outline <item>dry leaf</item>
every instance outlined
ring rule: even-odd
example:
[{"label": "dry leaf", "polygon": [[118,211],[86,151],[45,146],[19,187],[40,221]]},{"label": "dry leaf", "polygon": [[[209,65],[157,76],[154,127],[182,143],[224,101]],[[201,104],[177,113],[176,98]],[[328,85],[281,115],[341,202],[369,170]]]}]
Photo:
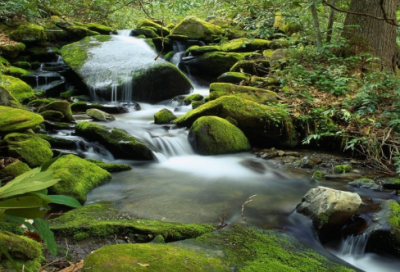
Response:
[{"label": "dry leaf", "polygon": [[59,271],[60,272],[78,272],[82,271],[83,266],[84,262],[84,260],[79,261],[81,262],[75,263],[71,263],[71,266],[68,267],[64,269]]}]

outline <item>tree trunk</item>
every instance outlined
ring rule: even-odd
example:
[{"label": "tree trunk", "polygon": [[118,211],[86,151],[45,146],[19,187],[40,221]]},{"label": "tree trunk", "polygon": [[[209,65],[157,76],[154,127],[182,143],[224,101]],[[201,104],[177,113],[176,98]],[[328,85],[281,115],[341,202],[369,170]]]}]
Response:
[{"label": "tree trunk", "polygon": [[316,36],[316,42],[318,50],[319,51],[323,50],[322,49],[322,39],[320,30],[319,21],[318,15],[316,7],[315,0],[311,0],[311,5],[310,7],[313,19],[315,36]]},{"label": "tree trunk", "polygon": [[[351,47],[355,54],[366,53],[370,53],[374,56],[380,58],[380,69],[395,72],[397,52],[396,37],[396,27],[391,20],[392,18],[396,23],[396,10],[399,0],[352,0],[351,2],[349,11],[355,13],[364,14],[364,15],[352,14],[348,13],[345,22],[345,28],[342,35],[348,40]],[[382,20],[382,18],[386,18],[389,20]],[[365,16],[367,14],[372,16]]]},{"label": "tree trunk", "polygon": [[[334,16],[334,15],[335,12],[333,8],[330,8],[330,10],[327,29],[326,43],[330,43],[331,41],[332,36],[333,32]],[[330,4],[333,6],[335,5],[336,0],[331,0]]]}]

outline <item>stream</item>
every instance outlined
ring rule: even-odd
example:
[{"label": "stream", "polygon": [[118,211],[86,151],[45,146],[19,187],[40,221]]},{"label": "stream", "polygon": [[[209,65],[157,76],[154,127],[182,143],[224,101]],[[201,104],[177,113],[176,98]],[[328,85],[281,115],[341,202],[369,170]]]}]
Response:
[{"label": "stream", "polygon": [[[153,148],[156,162],[132,161],[115,159],[110,152],[96,144],[86,143],[87,147],[79,151],[84,157],[101,159],[106,162],[132,164],[133,170],[113,174],[113,180],[89,192],[86,204],[106,201],[114,204],[121,210],[142,218],[164,221],[188,223],[237,223],[281,229],[293,235],[311,247],[324,254],[333,254],[364,271],[399,271],[400,260],[392,256],[385,256],[365,252],[367,237],[348,237],[344,240],[322,246],[312,228],[311,221],[306,217],[295,212],[295,208],[309,189],[320,186],[359,193],[365,205],[373,202],[378,203],[386,199],[400,199],[391,191],[378,192],[349,186],[346,181],[317,181],[310,180],[312,173],[292,168],[288,168],[273,160],[264,160],[249,152],[214,156],[201,156],[194,153],[187,139],[188,131],[182,128],[154,124],[154,114],[165,107],[179,117],[190,110],[192,106],[183,106],[174,100],[167,100],[156,104],[140,103],[141,110],[130,109],[128,113],[115,115],[116,120],[102,125],[121,128]],[[100,100],[96,95],[96,88],[101,88],[102,84],[113,84],[120,78],[129,79],[131,71],[125,68],[129,63],[116,64],[117,54],[126,60],[129,54],[135,54],[128,44],[135,43],[144,48],[141,52],[150,54],[149,58],[153,58],[155,54],[145,44],[132,37],[126,31],[119,33],[127,35],[120,37],[116,36],[103,47],[97,48],[98,51],[118,48],[115,55],[110,54],[107,60],[95,57],[87,63],[85,68],[88,76],[93,100]],[[58,130],[53,136],[76,140],[82,140],[68,130]],[[174,47],[175,55],[171,60],[177,67],[184,48],[178,44]],[[193,92],[208,96],[208,86],[200,86],[192,79],[194,87]],[[98,72],[102,69],[113,69],[112,76],[106,80]],[[117,95],[113,93],[111,102],[97,101],[92,102],[121,104],[125,101],[116,101]],[[245,205],[242,216],[241,212],[243,203],[254,194],[253,200]],[[89,120],[87,115],[74,116],[78,121]],[[129,102],[128,88],[123,96]],[[95,61],[110,64],[104,65],[90,63]],[[140,65],[146,65],[147,60],[143,60]],[[115,74],[117,68],[122,72]]]}]

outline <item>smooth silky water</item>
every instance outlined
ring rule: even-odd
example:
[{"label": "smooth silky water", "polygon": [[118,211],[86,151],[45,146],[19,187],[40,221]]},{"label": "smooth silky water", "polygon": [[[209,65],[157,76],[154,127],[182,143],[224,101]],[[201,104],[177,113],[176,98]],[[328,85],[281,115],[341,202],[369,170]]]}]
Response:
[{"label": "smooth silky water", "polygon": [[[357,192],[365,200],[371,199],[380,200],[393,198],[398,199],[392,192],[379,192],[351,187],[342,182],[323,181],[317,182],[310,180],[311,174],[280,166],[259,158],[249,152],[215,156],[199,156],[194,153],[187,139],[188,130],[167,125],[157,125],[153,123],[155,113],[166,107],[179,116],[190,110],[190,106],[180,106],[172,100],[153,105],[139,102],[142,110],[116,115],[116,121],[100,124],[123,129],[149,145],[154,151],[156,162],[115,160],[109,152],[105,152],[101,147],[83,149],[85,157],[100,158],[107,162],[118,162],[133,165],[133,170],[114,174],[112,181],[93,190],[89,194],[86,204],[102,202],[111,202],[121,210],[137,217],[165,221],[189,223],[212,223],[216,225],[220,223],[242,223],[255,226],[281,229],[295,236],[313,248],[325,254],[327,252],[316,238],[309,219],[295,212],[295,208],[307,191],[315,186],[325,186],[341,190]],[[114,84],[132,72],[127,60],[131,53],[131,44],[139,44],[140,40],[126,36],[114,38],[96,51],[102,51],[117,47],[119,52],[106,60],[95,57],[95,51],[92,59],[98,63],[93,67],[87,67],[88,81],[94,89],[103,84]],[[364,246],[358,237],[345,241],[328,250],[335,255],[365,271],[397,271],[400,266],[399,260],[373,254],[364,254],[363,250],[355,247]],[[194,92],[208,96],[208,87],[195,86]],[[96,69],[111,69],[110,77],[99,76]],[[254,195],[252,201],[246,204],[243,215],[246,220],[241,215],[242,205],[249,197]],[[175,52],[174,64],[178,65],[182,52]],[[142,43],[143,49],[140,54],[150,51],[146,44]],[[59,136],[74,139],[66,133],[60,132]],[[146,58],[139,65],[151,65]],[[122,96],[129,102],[129,93]],[[176,44],[174,49],[184,50]],[[122,56],[121,61],[115,55]]]}]

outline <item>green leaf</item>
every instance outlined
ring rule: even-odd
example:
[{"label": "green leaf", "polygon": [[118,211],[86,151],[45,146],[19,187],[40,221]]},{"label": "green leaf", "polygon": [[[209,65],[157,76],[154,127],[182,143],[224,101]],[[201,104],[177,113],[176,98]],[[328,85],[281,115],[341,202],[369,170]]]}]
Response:
[{"label": "green leaf", "polygon": [[80,208],[81,206],[81,204],[74,198],[68,196],[60,195],[49,195],[47,196],[51,199],[52,203],[59,204],[75,208]]},{"label": "green leaf", "polygon": [[41,165],[41,172],[45,172],[44,171],[48,170],[49,167],[61,157],[61,155],[58,155],[60,156],[51,159],[45,162]]},{"label": "green leaf", "polygon": [[41,199],[42,203],[43,201],[43,206],[45,206],[53,201],[52,200],[49,196],[48,196],[45,194],[40,193],[36,192],[28,192],[30,193],[26,193],[23,195],[34,196],[40,199]]},{"label": "green leaf", "polygon": [[57,252],[57,245],[55,239],[54,234],[50,229],[48,223],[44,220],[39,218],[35,218],[37,219],[34,219],[34,222],[38,231],[38,233],[45,244],[46,244],[47,248],[52,255],[55,256]]},{"label": "green leaf", "polygon": [[5,214],[8,215],[26,218],[39,218],[45,215],[47,211],[47,210],[40,207],[41,208],[33,208],[15,209],[9,209],[5,211]]},{"label": "green leaf", "polygon": [[43,203],[41,199],[37,197],[33,196],[24,196],[22,197],[16,197],[11,199],[3,200],[5,201],[0,201],[0,209],[4,209],[7,210],[12,209],[31,208],[35,208],[42,207]]}]

